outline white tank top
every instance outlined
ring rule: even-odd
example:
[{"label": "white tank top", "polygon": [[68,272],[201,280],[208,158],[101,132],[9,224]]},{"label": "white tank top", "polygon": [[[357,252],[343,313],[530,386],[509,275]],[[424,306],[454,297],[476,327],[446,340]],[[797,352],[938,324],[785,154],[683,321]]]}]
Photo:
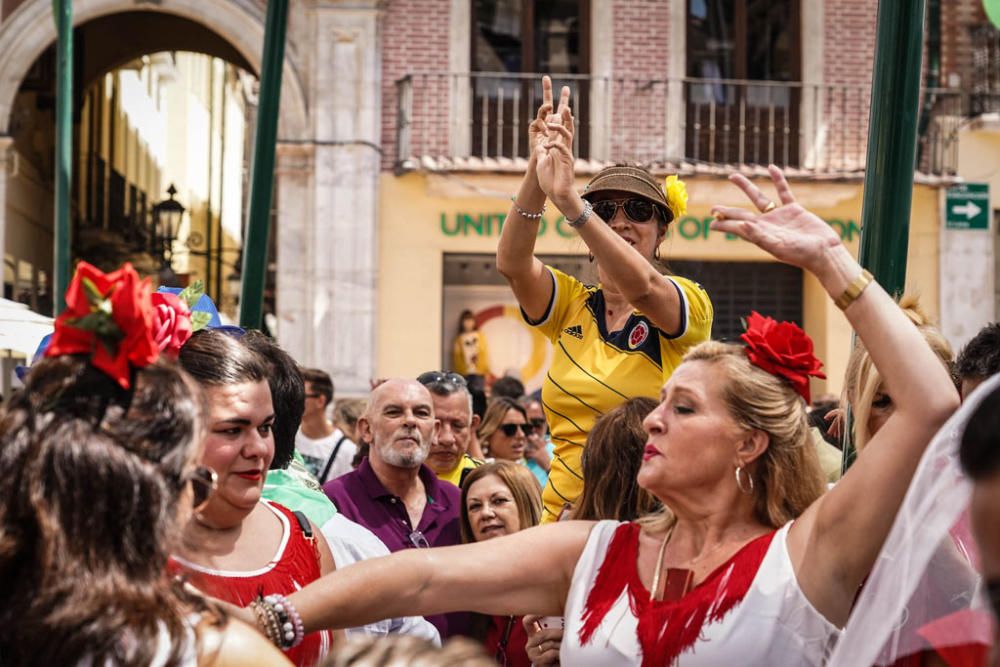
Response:
[{"label": "white tank top", "polygon": [[[775,535],[743,601],[718,622],[706,622],[698,640],[679,656],[675,664],[679,667],[705,667],[722,665],[759,666],[822,665],[841,633],[813,607],[798,586],[787,550],[786,539],[790,524],[786,524]],[[638,619],[631,612],[627,587],[605,616],[587,644],[581,646],[579,638],[585,604],[615,531],[620,524],[614,521],[601,521],[595,525],[575,569],[565,609],[566,623],[560,654],[561,664],[576,667],[608,667],[640,665],[641,651],[637,636]],[[636,562],[620,566],[636,568]]]}]

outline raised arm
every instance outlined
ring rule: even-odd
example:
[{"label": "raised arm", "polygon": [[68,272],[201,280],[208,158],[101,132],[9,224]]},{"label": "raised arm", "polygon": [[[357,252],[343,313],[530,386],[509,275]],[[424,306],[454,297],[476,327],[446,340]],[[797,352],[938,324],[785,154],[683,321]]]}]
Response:
[{"label": "raised arm", "polygon": [[[927,444],[958,405],[958,396],[946,370],[915,327],[885,291],[874,281],[845,309],[845,315],[864,344],[892,396],[895,411],[868,444],[863,454],[834,488],[814,503],[793,525],[789,534],[789,549],[801,587],[811,602],[833,622],[844,623],[858,589],[872,568]],[[862,269],[826,223],[796,203],[781,171],[772,166],[770,170],[782,204],[762,216],[741,209],[715,208],[724,219],[713,222],[712,229],[734,233],[768,251],[778,259],[812,272],[834,300],[862,275]],[[770,200],[743,176],[732,177],[761,211],[767,210]]]},{"label": "raised arm", "polygon": [[[537,155],[546,139],[546,121],[552,117],[554,107],[551,79],[546,75],[542,81],[543,101],[534,120],[529,127],[529,146],[531,151],[526,172],[505,220],[497,250],[497,269],[506,279],[525,313],[534,321],[544,317],[553,293],[553,277],[533,254],[541,217],[534,217],[542,212],[547,197],[539,186],[537,176]],[[565,87],[561,90],[560,109],[568,107],[569,89]]]},{"label": "raised arm", "polygon": [[[676,288],[651,263],[598,216],[592,212],[588,220],[577,228],[580,238],[584,241],[606,275],[629,304],[644,314],[661,330],[669,334],[679,333],[683,321],[681,298]],[[578,220],[584,212],[586,204],[576,189],[572,148],[575,129],[572,115],[568,103],[546,126],[548,138],[538,153],[537,166],[538,184],[568,221]]]},{"label": "raised arm", "polygon": [[[318,580],[290,597],[303,621],[306,631],[362,625],[386,618],[411,615],[426,615],[460,611],[471,611],[499,615],[535,613],[561,616],[575,565],[583,550],[593,523],[572,521],[532,528],[512,535],[483,542],[453,547],[408,550],[350,565]],[[532,554],[534,567],[524,567],[524,554]]]}]

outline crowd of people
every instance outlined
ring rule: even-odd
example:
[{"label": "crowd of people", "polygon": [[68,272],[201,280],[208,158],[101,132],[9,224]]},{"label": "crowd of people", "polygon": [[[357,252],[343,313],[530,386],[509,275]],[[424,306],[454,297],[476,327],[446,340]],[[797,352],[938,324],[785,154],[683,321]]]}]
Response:
[{"label": "crowd of people", "polygon": [[[1000,324],[989,325],[955,355],[914,299],[895,300],[860,266],[825,222],[799,204],[781,170],[770,168],[776,201],[739,173],[730,177],[753,208],[715,207],[712,229],[733,234],[813,276],[843,313],[857,337],[838,403],[810,395],[810,379],[825,377],[808,336],[797,325],[749,312],[741,341],[713,341],[711,297],[697,283],[666,271],[658,252],[670,223],[685,213],[687,193],[676,176],[661,183],[640,166],[608,166],[577,193],[569,89],[556,98],[546,77],[541,108],[529,129],[531,157],[500,237],[496,264],[521,306],[524,320],[552,341],[554,356],[540,392],[531,395],[515,377],[485,382],[487,350],[472,313],[463,313],[450,369],[375,381],[368,396],[336,399],[334,379],[321,369],[304,368],[264,334],[224,325],[198,286],[154,291],[129,265],[107,274],[81,261],[52,335],[0,417],[0,665],[683,665],[1000,665],[990,613],[1000,614]],[[534,244],[546,202],[556,207],[590,250],[600,285],[589,286],[535,258]],[[841,475],[841,443],[853,443],[858,459]]]}]

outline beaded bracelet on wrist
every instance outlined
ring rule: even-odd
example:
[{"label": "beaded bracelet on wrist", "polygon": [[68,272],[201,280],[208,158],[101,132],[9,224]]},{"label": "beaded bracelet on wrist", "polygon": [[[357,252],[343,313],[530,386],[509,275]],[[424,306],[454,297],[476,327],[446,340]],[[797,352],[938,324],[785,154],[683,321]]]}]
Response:
[{"label": "beaded bracelet on wrist", "polygon": [[547,207],[544,203],[540,212],[534,213],[528,211],[522,208],[517,204],[516,197],[512,195],[511,200],[514,210],[521,216],[527,219],[534,220],[540,219],[545,213]]},{"label": "beaded bracelet on wrist", "polygon": [[254,611],[258,625],[270,641],[283,651],[293,648],[302,642],[305,633],[302,621],[294,606],[286,596],[278,594],[272,594],[265,597],[256,599],[250,606]]}]

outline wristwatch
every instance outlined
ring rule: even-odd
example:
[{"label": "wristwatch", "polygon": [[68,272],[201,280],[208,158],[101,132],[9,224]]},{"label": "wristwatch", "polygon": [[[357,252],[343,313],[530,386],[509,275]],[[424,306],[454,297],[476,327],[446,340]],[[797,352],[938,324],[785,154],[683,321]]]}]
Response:
[{"label": "wristwatch", "polygon": [[593,212],[593,207],[590,201],[584,199],[584,208],[579,217],[573,220],[567,220],[569,225],[574,228],[578,228],[584,225],[590,218]]}]

